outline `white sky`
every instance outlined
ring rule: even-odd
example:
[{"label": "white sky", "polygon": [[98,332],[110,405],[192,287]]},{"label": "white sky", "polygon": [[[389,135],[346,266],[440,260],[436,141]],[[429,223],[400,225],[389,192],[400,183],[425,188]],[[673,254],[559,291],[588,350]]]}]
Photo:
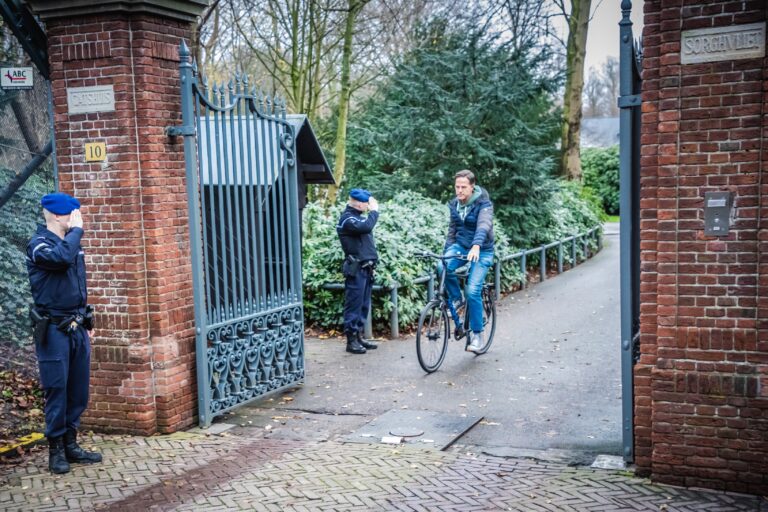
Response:
[{"label": "white sky", "polygon": [[[619,57],[619,28],[618,24],[621,19],[621,0],[592,0],[592,10],[593,14],[588,31],[587,46],[585,61],[585,73],[589,73],[591,66],[599,70],[608,56]],[[633,34],[636,39],[641,37],[643,0],[632,0],[631,19],[633,23]],[[560,28],[566,36],[564,20],[561,16],[553,20],[558,24],[562,24]]]}]

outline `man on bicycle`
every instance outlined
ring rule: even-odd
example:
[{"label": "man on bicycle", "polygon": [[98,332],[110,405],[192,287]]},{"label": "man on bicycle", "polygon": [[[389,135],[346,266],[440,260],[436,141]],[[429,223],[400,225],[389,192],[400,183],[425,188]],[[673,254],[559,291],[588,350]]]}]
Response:
[{"label": "man on bicycle", "polygon": [[[461,170],[455,174],[455,198],[449,202],[450,220],[444,251],[444,256],[463,256],[469,261],[470,267],[465,291],[470,328],[472,332],[466,351],[476,352],[484,347],[482,292],[484,281],[488,271],[493,264],[494,251],[493,206],[487,191],[476,185],[475,175],[470,170]],[[455,270],[467,263],[463,259],[453,258],[446,261],[446,288],[450,299],[456,307],[461,303],[461,292]]]}]

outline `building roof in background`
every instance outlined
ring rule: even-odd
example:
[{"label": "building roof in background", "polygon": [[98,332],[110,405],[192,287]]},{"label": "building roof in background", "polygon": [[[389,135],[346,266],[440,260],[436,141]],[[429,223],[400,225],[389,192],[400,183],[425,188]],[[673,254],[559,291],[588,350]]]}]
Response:
[{"label": "building roof in background", "polygon": [[[274,119],[260,116],[233,116],[212,121],[204,116],[198,120],[198,138],[203,141],[208,139],[208,133],[214,133],[212,140],[222,140],[222,144],[215,142],[200,145],[199,163],[200,167],[200,180],[203,185],[272,185],[282,170],[282,161],[285,157],[280,150],[280,142],[272,126]],[[306,184],[335,184],[333,173],[325,157],[307,117],[301,114],[286,115],[286,122],[295,128],[296,137],[297,169]],[[223,159],[228,164],[220,169],[216,164]],[[279,132],[284,134],[288,129],[284,127]]]},{"label": "building roof in background", "polygon": [[304,177],[306,183],[311,184],[335,184],[332,170],[327,161],[317,138],[306,115],[302,114],[290,114],[285,117],[296,129],[296,146],[298,159],[301,164],[299,171]]},{"label": "building roof in background", "polygon": [[582,148],[593,147],[603,148],[613,146],[619,144],[619,117],[612,117],[610,118],[582,118],[581,123],[581,139],[580,143]]}]

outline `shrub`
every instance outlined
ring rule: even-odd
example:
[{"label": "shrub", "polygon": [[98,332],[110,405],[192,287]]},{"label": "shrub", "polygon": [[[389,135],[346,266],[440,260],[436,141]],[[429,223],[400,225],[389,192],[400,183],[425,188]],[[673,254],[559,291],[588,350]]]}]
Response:
[{"label": "shrub", "polygon": [[[381,215],[374,232],[380,259],[376,270],[374,284],[387,286],[398,282],[398,309],[400,326],[406,326],[414,323],[427,298],[426,284],[414,284],[414,280],[434,269],[434,261],[414,257],[414,253],[421,250],[442,252],[447,230],[448,216],[447,206],[439,201],[427,198],[413,192],[400,192],[392,199],[381,204]],[[326,327],[338,327],[342,321],[343,292],[323,289],[325,283],[343,283],[341,268],[343,253],[335,229],[337,221],[344,207],[340,205],[332,208],[327,212],[317,203],[311,203],[304,209],[303,252],[304,294],[305,315],[308,323]],[[389,294],[377,290],[373,294],[373,320],[377,327],[388,326],[392,305]],[[508,288],[521,277],[517,268],[507,264],[502,275],[502,288]],[[495,227],[497,254],[507,254],[511,249],[502,228],[496,223]]]},{"label": "shrub", "polygon": [[[30,340],[31,334],[28,316],[28,306],[32,301],[25,261],[26,245],[35,232],[37,223],[43,221],[39,204],[40,197],[52,189],[52,173],[49,165],[35,173],[8,201],[2,208],[4,218],[8,220],[0,224],[0,306],[0,343],[13,343],[19,345]],[[0,183],[7,183],[13,175],[13,171],[8,169],[0,169]]]},{"label": "shrub", "polygon": [[539,243],[547,243],[589,230],[602,222],[604,216],[599,199],[594,196],[590,190],[574,182],[562,180],[558,184],[558,189],[551,199],[546,209],[550,212],[548,224]]},{"label": "shrub", "polygon": [[604,211],[608,214],[615,215],[619,214],[619,149],[617,145],[607,148],[587,148],[582,150],[581,162],[585,187],[590,188],[600,200]]}]

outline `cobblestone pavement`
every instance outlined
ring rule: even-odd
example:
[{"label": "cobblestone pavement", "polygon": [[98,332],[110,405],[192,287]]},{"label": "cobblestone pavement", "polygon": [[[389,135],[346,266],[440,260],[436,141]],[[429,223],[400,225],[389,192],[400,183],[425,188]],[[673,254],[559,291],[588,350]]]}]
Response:
[{"label": "cobblestone pavement", "polygon": [[336,511],[481,511],[504,510],[527,511],[768,511],[768,500],[758,497],[656,485],[623,472],[465,453],[459,446],[444,452],[401,446],[308,441],[271,437],[261,429],[241,429],[216,435],[184,433],[144,438],[125,436],[93,436],[83,444],[103,451],[106,461],[99,465],[73,467],[72,473],[53,477],[46,470],[47,454],[43,449],[16,465],[0,467],[0,510],[189,511],[193,510]]}]

